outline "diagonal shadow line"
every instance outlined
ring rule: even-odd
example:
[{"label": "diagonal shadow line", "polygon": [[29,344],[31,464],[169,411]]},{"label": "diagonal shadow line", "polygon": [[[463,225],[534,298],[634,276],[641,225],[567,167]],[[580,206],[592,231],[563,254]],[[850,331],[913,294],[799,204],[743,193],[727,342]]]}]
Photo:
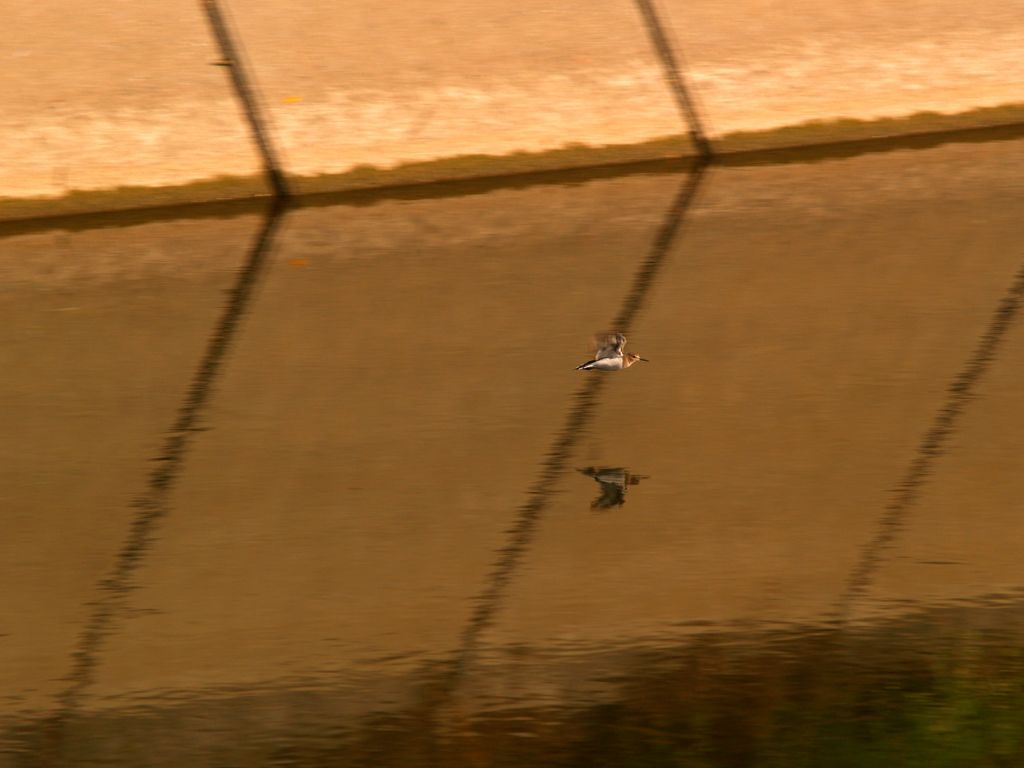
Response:
[{"label": "diagonal shadow line", "polygon": [[[498,552],[498,557],[486,580],[486,585],[475,601],[475,606],[460,637],[459,646],[450,660],[441,664],[437,674],[423,689],[413,714],[424,740],[418,745],[427,764],[440,764],[442,728],[439,716],[451,702],[472,664],[483,633],[492,625],[520,563],[532,544],[538,525],[549,505],[558,479],[564,472],[578,441],[591,417],[607,380],[604,375],[593,375],[572,395],[572,404],[563,427],[556,435],[541,465],[539,476],[527,491],[528,501],[518,509],[504,545]],[[700,157],[683,184],[668,210],[647,256],[639,268],[621,309],[615,319],[615,330],[627,333],[667,256],[668,252],[695,197],[709,163]]]},{"label": "diagonal shadow line", "polygon": [[682,67],[667,34],[652,0],[635,0],[650,38],[661,61],[665,78],[675,98],[678,107],[688,126],[691,139],[698,151],[699,156],[706,160],[711,158],[713,154],[705,129],[694,98],[687,87]]},{"label": "diagonal shadow line", "polygon": [[286,198],[289,193],[283,169],[271,139],[267,121],[262,112],[258,98],[242,56],[240,48],[234,41],[224,12],[217,0],[202,0],[202,5],[228,71],[236,94],[241,103],[264,166],[264,172],[276,198]]},{"label": "diagonal shadow line", "polygon": [[[455,685],[471,661],[482,633],[493,623],[515,571],[531,544],[537,526],[551,500],[556,483],[562,474],[596,406],[607,377],[600,374],[590,376],[571,398],[572,405],[562,428],[557,434],[542,463],[539,476],[527,491],[528,501],[518,510],[514,523],[507,533],[507,541],[487,579],[488,585],[475,600],[476,606],[461,636],[460,647],[454,665]],[[627,334],[669,252],[670,248],[695,197],[707,167],[707,162],[698,162],[677,194],[666,214],[648,255],[638,270],[620,311],[613,322],[613,330]]]},{"label": "diagonal shadow line", "polygon": [[160,522],[170,512],[169,497],[180,474],[195,433],[204,430],[197,426],[249,303],[254,289],[264,269],[274,236],[283,218],[284,204],[276,200],[268,212],[228,298],[222,314],[211,336],[174,421],[163,440],[160,453],[154,460],[160,463],[149,473],[145,491],[130,503],[134,513],[127,537],[119,550],[111,571],[98,584],[99,597],[91,603],[91,612],[72,654],[72,668],[66,679],[67,686],[57,697],[58,705],[54,713],[43,722],[42,742],[37,753],[40,765],[59,765],[68,723],[80,708],[84,692],[94,681],[106,640],[113,633],[117,619],[135,586],[132,580],[151,548]]},{"label": "diagonal shadow line", "polygon": [[1024,298],[1024,266],[1016,274],[1010,287],[998,305],[985,332],[964,367],[947,388],[948,396],[922,439],[906,472],[890,493],[890,500],[878,522],[878,532],[864,547],[858,562],[851,572],[834,614],[836,623],[841,626],[846,623],[853,607],[869,588],[886,551],[897,539],[936,461],[947,452],[946,446],[968,404],[975,396],[975,389],[994,360],[999,348],[1017,317]]}]

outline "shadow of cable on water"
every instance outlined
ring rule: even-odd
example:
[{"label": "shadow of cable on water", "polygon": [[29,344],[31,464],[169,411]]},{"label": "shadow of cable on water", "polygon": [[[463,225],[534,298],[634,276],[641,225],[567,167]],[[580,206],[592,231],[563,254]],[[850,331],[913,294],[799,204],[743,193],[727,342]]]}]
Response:
[{"label": "shadow of cable on water", "polygon": [[[872,630],[870,625],[858,626],[853,620],[855,612],[867,597],[886,555],[897,542],[920,498],[922,490],[934,473],[936,463],[945,453],[959,422],[1017,318],[1024,300],[1024,266],[1016,273],[1010,286],[996,307],[972,354],[947,388],[947,395],[921,440],[907,468],[889,492],[889,500],[878,519],[874,535],[865,542],[826,621],[807,637],[814,636],[814,653],[805,660],[815,679],[805,679],[802,693],[809,711],[832,700],[837,668],[861,669],[864,662],[859,657],[859,649]],[[857,679],[857,672],[851,672],[850,679]]]},{"label": "shadow of cable on water", "polygon": [[[564,425],[553,441],[542,464],[538,478],[527,491],[528,500],[519,510],[507,535],[507,539],[487,579],[487,585],[475,601],[476,606],[463,632],[455,668],[458,675],[462,674],[471,660],[481,634],[491,623],[500,606],[510,579],[529,546],[537,524],[551,500],[555,485],[567,468],[574,451],[588,424],[598,403],[600,393],[608,380],[606,376],[594,375],[588,377],[572,397],[571,406]],[[688,176],[669,209],[647,256],[640,266],[620,311],[609,326],[627,335],[678,234],[687,211],[691,206],[706,170],[706,163],[698,163]]]},{"label": "shadow of cable on water", "polygon": [[[609,377],[600,374],[587,377],[570,399],[570,406],[562,427],[555,435],[543,460],[536,478],[526,491],[526,500],[516,512],[483,587],[474,601],[474,607],[461,634],[458,649],[424,687],[412,717],[424,727],[418,731],[424,740],[416,746],[418,759],[429,759],[442,733],[441,723],[461,684],[472,668],[483,633],[490,627],[503,604],[516,572],[533,541],[537,528],[552,500],[557,482],[571,468],[571,459],[593,416]],[[665,263],[708,168],[708,162],[698,161],[687,176],[667,211],[647,254],[639,266],[621,307],[609,326],[628,335],[631,326]]]},{"label": "shadow of cable on water", "polygon": [[147,477],[144,491],[130,503],[134,513],[126,539],[118,551],[110,571],[97,585],[98,596],[89,606],[88,618],[74,646],[69,674],[64,678],[67,685],[59,695],[54,713],[34,728],[23,747],[30,764],[44,766],[66,764],[70,756],[65,754],[68,730],[77,713],[101,663],[106,640],[115,632],[128,597],[135,588],[134,579],[152,546],[161,521],[171,512],[169,498],[181,473],[196,433],[202,431],[200,420],[223,368],[224,361],[236,339],[241,323],[249,309],[253,293],[263,273],[285,210],[284,202],[275,202],[267,212],[233,286],[229,291],[221,316],[213,330],[173,423],[163,437],[159,454],[151,460],[156,464]]},{"label": "shadow of cable on water", "polygon": [[947,397],[923,437],[905,473],[890,492],[890,500],[878,521],[876,534],[865,544],[857,563],[851,571],[834,612],[836,624],[841,626],[847,623],[854,608],[868,591],[885,553],[896,541],[920,495],[921,490],[933,472],[934,465],[946,452],[948,443],[969,402],[975,398],[978,385],[994,360],[1011,327],[1017,319],[1024,299],[1024,266],[1015,275],[1010,287],[997,306],[974,351],[960,372],[947,387]]}]

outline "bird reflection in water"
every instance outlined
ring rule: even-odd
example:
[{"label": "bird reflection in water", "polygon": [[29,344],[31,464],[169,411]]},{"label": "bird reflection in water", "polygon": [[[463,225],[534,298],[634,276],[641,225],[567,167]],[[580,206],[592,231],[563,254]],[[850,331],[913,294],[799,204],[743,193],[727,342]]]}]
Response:
[{"label": "bird reflection in water", "polygon": [[600,494],[591,504],[591,509],[596,510],[610,509],[622,506],[625,502],[626,492],[629,486],[636,485],[648,477],[630,473],[627,469],[619,467],[589,467],[576,470],[581,473],[593,478],[600,486]]}]

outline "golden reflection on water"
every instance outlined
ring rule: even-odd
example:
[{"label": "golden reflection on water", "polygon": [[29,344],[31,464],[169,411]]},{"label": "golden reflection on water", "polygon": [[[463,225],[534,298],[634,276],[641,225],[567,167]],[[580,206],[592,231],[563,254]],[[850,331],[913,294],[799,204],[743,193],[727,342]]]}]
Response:
[{"label": "golden reflection on water", "polygon": [[[12,235],[0,241],[4,343],[2,479],[8,516],[0,690],[6,691],[2,742],[11,765],[729,765],[958,764],[1019,757],[1021,586],[1020,306],[1024,285],[1018,242],[1024,198],[1020,141],[871,154],[802,165],[711,169],[702,176],[649,173],[436,198],[299,208],[270,219],[257,215]],[[574,371],[583,338],[607,326],[622,330],[653,362],[616,375]]]}]

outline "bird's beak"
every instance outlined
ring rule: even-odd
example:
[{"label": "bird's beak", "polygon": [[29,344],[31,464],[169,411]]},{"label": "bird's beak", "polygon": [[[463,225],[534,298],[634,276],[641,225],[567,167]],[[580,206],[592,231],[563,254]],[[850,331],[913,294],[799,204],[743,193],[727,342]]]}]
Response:
[{"label": "bird's beak", "polygon": [[649,362],[649,360],[645,358],[639,357],[641,358],[638,358],[639,361],[648,362]]}]

